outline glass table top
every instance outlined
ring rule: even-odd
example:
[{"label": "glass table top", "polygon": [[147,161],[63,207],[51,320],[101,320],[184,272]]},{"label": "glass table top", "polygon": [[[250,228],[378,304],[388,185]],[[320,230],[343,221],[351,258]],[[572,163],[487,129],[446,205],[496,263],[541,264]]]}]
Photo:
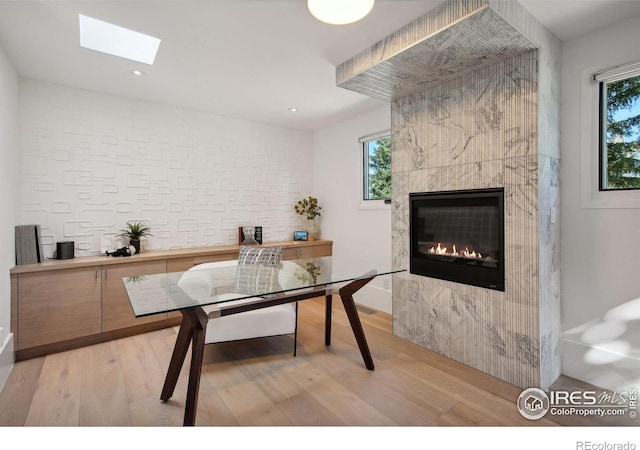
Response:
[{"label": "glass table top", "polygon": [[256,264],[238,265],[236,261],[224,261],[197,265],[187,271],[128,277],[122,278],[136,317],[140,317],[190,308],[215,305],[229,305],[244,301],[251,302],[273,297],[292,295],[309,291],[327,289],[338,289],[342,285],[355,280],[392,274],[405,271],[406,269],[382,270],[372,267],[369,272],[335,275],[332,269],[332,256],[282,261],[275,267]]}]

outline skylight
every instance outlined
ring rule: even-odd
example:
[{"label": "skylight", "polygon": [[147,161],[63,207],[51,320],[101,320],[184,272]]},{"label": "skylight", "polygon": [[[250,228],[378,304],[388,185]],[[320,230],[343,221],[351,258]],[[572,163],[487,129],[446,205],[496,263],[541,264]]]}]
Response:
[{"label": "skylight", "polygon": [[154,37],[118,26],[83,15],[79,15],[80,35],[80,45],[85,48],[105,53],[143,63],[152,65],[155,59],[161,40]]}]

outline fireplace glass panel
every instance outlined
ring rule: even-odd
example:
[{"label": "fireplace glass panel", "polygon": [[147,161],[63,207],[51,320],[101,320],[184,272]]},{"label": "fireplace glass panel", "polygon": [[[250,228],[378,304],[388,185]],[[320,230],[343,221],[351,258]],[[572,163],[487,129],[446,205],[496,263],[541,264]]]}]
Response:
[{"label": "fireplace glass panel", "polygon": [[503,234],[503,190],[499,189],[415,194],[410,194],[411,212],[411,254],[410,269],[411,273],[499,290],[504,290]]}]

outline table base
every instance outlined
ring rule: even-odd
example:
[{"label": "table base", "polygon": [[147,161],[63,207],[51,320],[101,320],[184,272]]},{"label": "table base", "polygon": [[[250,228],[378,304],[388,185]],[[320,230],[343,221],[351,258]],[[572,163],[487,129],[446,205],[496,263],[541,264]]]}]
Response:
[{"label": "table base", "polygon": [[[160,398],[166,403],[172,396],[190,344],[192,350],[183,426],[194,426],[195,422],[200,381],[205,342],[205,333],[209,317],[202,308],[193,308],[180,311],[183,316]],[[368,274],[363,277],[349,283],[338,290],[343,305],[363,359],[366,368],[374,371],[374,364],[354,301],[353,295],[375,277]],[[325,345],[329,346],[331,342],[331,328],[332,290],[321,289],[311,291],[289,294],[267,299],[259,304],[241,305],[223,310],[221,315],[235,314],[251,310],[325,296]]]}]

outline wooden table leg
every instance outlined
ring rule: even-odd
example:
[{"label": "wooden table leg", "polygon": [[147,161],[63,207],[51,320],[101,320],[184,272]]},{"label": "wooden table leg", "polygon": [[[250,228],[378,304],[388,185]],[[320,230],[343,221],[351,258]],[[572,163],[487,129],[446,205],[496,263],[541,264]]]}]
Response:
[{"label": "wooden table leg", "polygon": [[184,426],[194,426],[196,414],[203,358],[206,326],[208,321],[208,316],[201,308],[193,310],[187,310],[186,312],[190,317],[193,324],[192,355],[188,384],[187,395],[185,405]]},{"label": "wooden table leg", "polygon": [[193,326],[191,320],[187,314],[183,311],[183,317],[170,362],[161,395],[160,397],[162,401],[168,401],[172,396],[181,370],[190,344],[193,337]]},{"label": "wooden table leg", "polygon": [[332,310],[332,293],[328,293],[325,297],[325,345],[330,347],[331,343],[331,332]]},{"label": "wooden table leg", "polygon": [[188,426],[195,425],[196,412],[204,349],[205,334],[208,316],[201,308],[182,310],[183,317],[161,395],[161,400],[166,401],[172,396],[190,344],[192,348],[192,352],[183,425]]},{"label": "wooden table leg", "polygon": [[339,290],[340,297],[344,306],[345,310],[365,364],[366,368],[370,370],[374,370],[374,364],[358,314],[352,295],[374,278],[373,276],[358,279],[350,283]]}]

